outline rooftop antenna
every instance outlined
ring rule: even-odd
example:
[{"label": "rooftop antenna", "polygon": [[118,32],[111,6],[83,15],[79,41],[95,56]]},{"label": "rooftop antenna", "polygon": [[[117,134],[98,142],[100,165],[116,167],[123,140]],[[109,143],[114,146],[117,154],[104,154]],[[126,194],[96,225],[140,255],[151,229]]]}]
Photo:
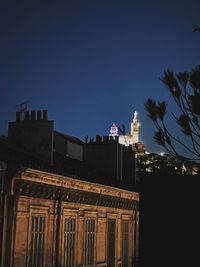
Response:
[{"label": "rooftop antenna", "polygon": [[24,119],[23,118],[24,113],[25,115],[25,111],[27,111],[27,102],[22,102],[24,103],[21,103],[15,106],[19,108],[18,111],[19,113],[20,111],[20,120]]}]

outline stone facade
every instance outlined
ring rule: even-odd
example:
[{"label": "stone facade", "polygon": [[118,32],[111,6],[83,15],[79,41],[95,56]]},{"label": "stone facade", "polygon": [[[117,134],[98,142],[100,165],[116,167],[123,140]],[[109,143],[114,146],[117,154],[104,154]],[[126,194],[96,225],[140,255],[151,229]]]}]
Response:
[{"label": "stone facade", "polygon": [[5,196],[3,228],[2,249],[1,253],[2,257],[0,266],[5,267],[48,267],[52,266],[61,267],[129,267],[136,266],[138,256],[139,210],[139,193],[133,192],[117,188],[79,180],[33,169],[26,168],[14,174],[11,180],[11,185]]}]

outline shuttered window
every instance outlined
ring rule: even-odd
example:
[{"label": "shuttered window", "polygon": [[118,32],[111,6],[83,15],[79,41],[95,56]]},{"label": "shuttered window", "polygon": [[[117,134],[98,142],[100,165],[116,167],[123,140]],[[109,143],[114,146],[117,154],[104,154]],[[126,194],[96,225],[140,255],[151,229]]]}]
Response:
[{"label": "shuttered window", "polygon": [[88,267],[94,267],[94,254],[95,248],[94,250],[95,238],[95,220],[93,219],[87,219],[86,222],[86,231],[85,248],[85,266]]},{"label": "shuttered window", "polygon": [[130,252],[129,243],[129,222],[127,221],[122,221],[122,267],[129,267],[129,250]]},{"label": "shuttered window", "polygon": [[65,218],[64,223],[64,263],[63,267],[74,267],[75,265],[75,242],[76,226],[76,222],[75,218]]},{"label": "shuttered window", "polygon": [[29,267],[43,267],[44,265],[44,255],[45,235],[45,216],[37,215],[39,216],[32,216],[31,225],[31,235],[30,252],[29,263]]},{"label": "shuttered window", "polygon": [[115,246],[116,232],[115,227],[116,229],[115,224],[116,224],[114,219],[109,219],[108,222],[108,229],[107,236],[108,240],[107,245],[108,243],[107,251],[107,255],[108,267],[115,267]]}]

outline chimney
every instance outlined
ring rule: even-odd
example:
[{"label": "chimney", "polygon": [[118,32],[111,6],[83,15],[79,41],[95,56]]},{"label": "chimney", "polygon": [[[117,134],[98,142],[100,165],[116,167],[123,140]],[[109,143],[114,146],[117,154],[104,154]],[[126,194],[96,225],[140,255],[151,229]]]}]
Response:
[{"label": "chimney", "polygon": [[19,122],[20,120],[20,112],[16,112],[16,122]]},{"label": "chimney", "polygon": [[85,136],[85,142],[87,145],[88,141],[89,136]]},{"label": "chimney", "polygon": [[113,136],[109,136],[109,140],[112,141],[114,140],[114,137]]},{"label": "chimney", "polygon": [[119,142],[119,136],[115,136],[115,141],[118,142]]},{"label": "chimney", "polygon": [[109,136],[105,136],[105,142],[109,142]]},{"label": "chimney", "polygon": [[29,121],[29,111],[25,111],[25,121]]},{"label": "chimney", "polygon": [[34,110],[32,110],[31,113],[31,120],[34,121],[36,120],[36,115]]},{"label": "chimney", "polygon": [[43,110],[43,120],[48,120],[48,114],[47,110]]},{"label": "chimney", "polygon": [[37,120],[41,120],[42,119],[42,115],[41,110],[38,110],[37,113]]},{"label": "chimney", "polygon": [[98,135],[96,135],[96,142],[101,142],[102,140],[102,136]]}]

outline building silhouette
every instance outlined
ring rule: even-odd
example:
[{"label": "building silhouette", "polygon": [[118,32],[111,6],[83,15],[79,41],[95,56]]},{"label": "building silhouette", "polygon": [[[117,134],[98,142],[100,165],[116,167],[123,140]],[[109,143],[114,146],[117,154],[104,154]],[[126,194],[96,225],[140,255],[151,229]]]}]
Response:
[{"label": "building silhouette", "polygon": [[111,180],[121,182],[121,184],[128,185],[129,189],[133,190],[134,186],[136,186],[135,181],[135,154],[131,146],[125,146],[119,143],[119,136],[104,136],[96,135],[96,140],[92,139],[84,145],[84,161],[87,165],[93,167],[101,172],[105,176],[106,176]]},{"label": "building silhouette", "polygon": [[35,111],[30,112],[26,110],[23,117],[16,113],[16,122],[9,122],[8,133],[8,138],[0,138],[0,183],[1,187],[0,200],[0,267],[7,267],[59,267],[81,267],[97,266],[116,267],[120,266],[127,267],[138,266],[139,249],[139,194],[134,181],[134,153],[108,136],[100,141],[100,136],[93,142],[84,142],[75,137],[60,133],[54,130],[54,120],[48,120],[47,111]]}]

